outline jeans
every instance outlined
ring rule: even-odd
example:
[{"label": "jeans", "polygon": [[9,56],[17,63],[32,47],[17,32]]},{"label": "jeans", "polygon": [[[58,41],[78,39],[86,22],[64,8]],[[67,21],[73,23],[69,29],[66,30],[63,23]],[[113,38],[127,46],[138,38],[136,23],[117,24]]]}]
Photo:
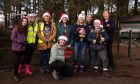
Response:
[{"label": "jeans", "polygon": [[48,67],[49,65],[50,53],[50,49],[46,49],[48,50],[41,50],[40,53],[41,54],[40,59],[40,66],[43,66]]},{"label": "jeans", "polygon": [[87,43],[85,42],[75,42],[74,45],[74,65],[76,66],[80,65],[78,66],[83,67],[85,66],[85,54],[87,46]]},{"label": "jeans", "polygon": [[98,55],[100,59],[102,64],[103,68],[107,68],[108,63],[105,50],[92,50],[91,53],[92,60],[94,61],[94,66],[98,67],[97,58]]}]

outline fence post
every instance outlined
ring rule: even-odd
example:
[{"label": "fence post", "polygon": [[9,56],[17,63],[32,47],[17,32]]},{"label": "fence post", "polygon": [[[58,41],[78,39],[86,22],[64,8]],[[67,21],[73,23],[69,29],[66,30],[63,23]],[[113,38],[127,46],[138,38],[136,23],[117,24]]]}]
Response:
[{"label": "fence post", "polygon": [[129,36],[128,49],[128,56],[129,62],[132,58],[132,52],[131,48],[132,42],[132,30],[129,30]]}]

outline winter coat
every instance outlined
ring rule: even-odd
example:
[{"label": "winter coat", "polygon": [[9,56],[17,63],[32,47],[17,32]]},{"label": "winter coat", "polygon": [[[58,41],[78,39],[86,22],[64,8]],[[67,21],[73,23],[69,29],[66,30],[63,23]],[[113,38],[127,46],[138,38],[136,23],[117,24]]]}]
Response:
[{"label": "winter coat", "polygon": [[[99,42],[96,37],[97,32],[96,34],[95,29],[92,33],[91,31],[88,37],[88,41],[90,42],[90,50],[104,50],[105,48],[105,41],[109,40],[108,39],[108,35],[107,32],[103,29],[102,31],[101,29],[100,36],[101,36],[106,40],[103,42],[102,43],[100,39]],[[96,40],[96,43],[93,43],[93,40]]]},{"label": "winter coat", "polygon": [[14,27],[14,28],[11,35],[12,45],[12,50],[15,51],[24,51],[26,47],[27,39],[27,35],[25,33],[19,32],[17,27]]}]

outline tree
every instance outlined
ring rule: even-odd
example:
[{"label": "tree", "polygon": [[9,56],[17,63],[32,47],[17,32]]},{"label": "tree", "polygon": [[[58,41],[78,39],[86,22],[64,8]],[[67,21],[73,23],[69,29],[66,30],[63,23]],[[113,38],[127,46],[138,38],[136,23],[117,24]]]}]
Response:
[{"label": "tree", "polygon": [[134,9],[134,14],[137,15],[137,10],[138,6],[137,8],[138,0],[135,0]]}]

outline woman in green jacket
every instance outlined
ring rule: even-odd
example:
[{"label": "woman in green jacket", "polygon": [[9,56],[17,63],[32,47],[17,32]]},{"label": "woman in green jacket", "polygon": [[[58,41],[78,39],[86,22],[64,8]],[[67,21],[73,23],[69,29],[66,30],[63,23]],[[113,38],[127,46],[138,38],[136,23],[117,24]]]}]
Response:
[{"label": "woman in green jacket", "polygon": [[64,35],[68,37],[68,44],[66,44],[70,46],[69,47],[71,46],[73,41],[72,32],[72,27],[68,21],[69,21],[69,18],[67,14],[63,13],[62,12],[60,19],[60,20],[57,26],[57,40],[59,36]]}]

